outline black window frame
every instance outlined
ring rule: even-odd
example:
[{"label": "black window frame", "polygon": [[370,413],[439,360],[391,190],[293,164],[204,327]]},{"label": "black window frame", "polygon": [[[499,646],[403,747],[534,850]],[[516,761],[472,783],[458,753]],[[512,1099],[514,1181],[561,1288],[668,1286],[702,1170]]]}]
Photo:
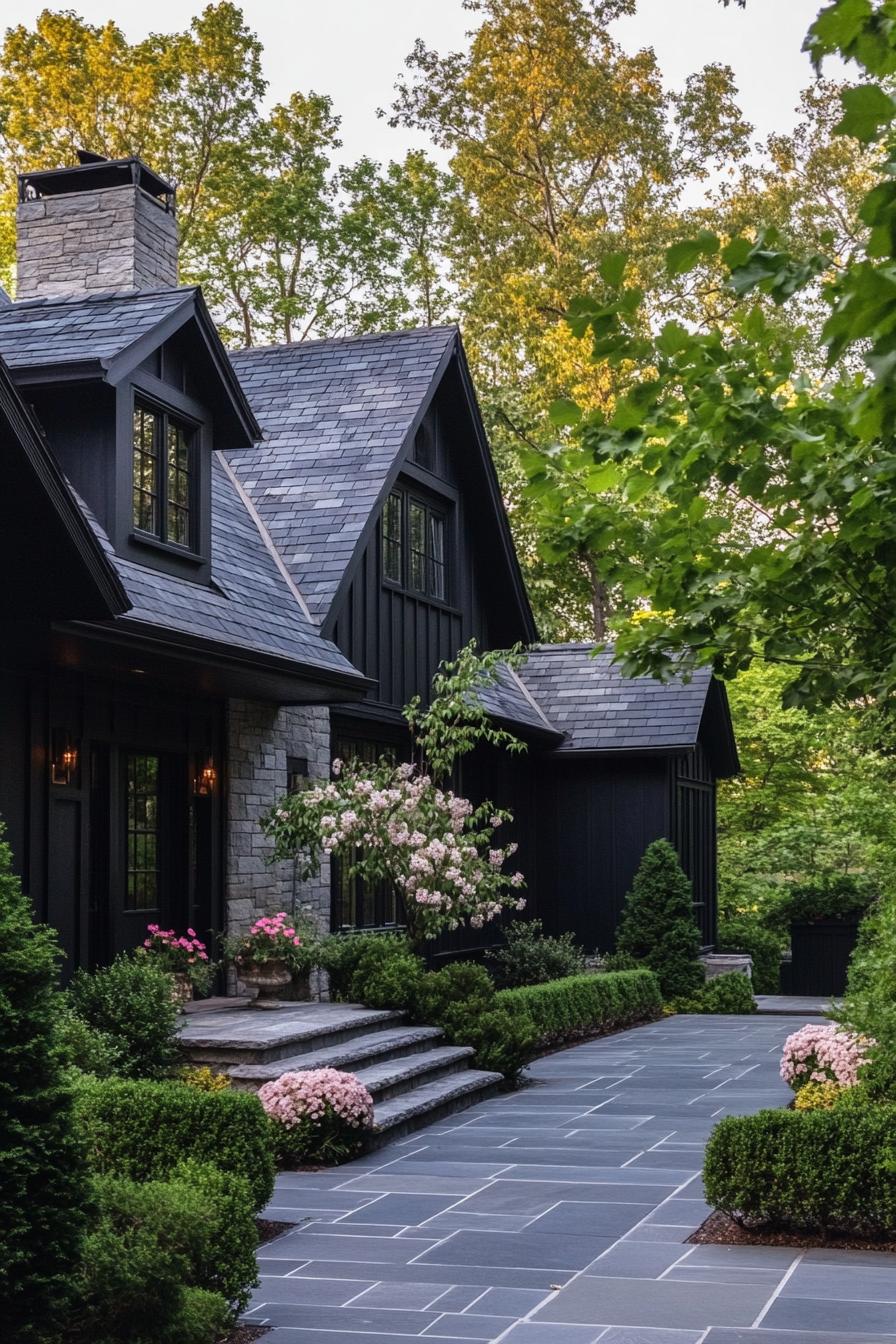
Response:
[{"label": "black window frame", "polygon": [[[193,556],[197,551],[198,508],[198,443],[201,426],[194,418],[139,391],[135,391],[131,420],[131,534],[135,540],[160,546],[176,554]],[[170,437],[172,432],[183,435],[183,456],[178,453],[174,469],[174,480],[186,479],[186,503],[171,495]],[[137,427],[138,416],[152,416],[154,421],[152,452],[138,446]],[[151,492],[138,483],[138,459],[155,461],[155,473]],[[143,525],[138,510],[138,495],[149,496],[152,501],[152,529]],[[185,518],[185,535],[182,539],[174,534],[171,519]]]},{"label": "black window frame", "polygon": [[[450,605],[450,585],[452,572],[449,524],[449,506],[401,486],[395,486],[383,506],[380,521],[381,575],[384,584],[426,601],[443,605]],[[414,546],[416,517],[422,518],[423,549]],[[398,536],[394,535],[392,527],[395,517],[393,501],[398,501]],[[437,535],[440,539],[440,548],[435,544]]]}]

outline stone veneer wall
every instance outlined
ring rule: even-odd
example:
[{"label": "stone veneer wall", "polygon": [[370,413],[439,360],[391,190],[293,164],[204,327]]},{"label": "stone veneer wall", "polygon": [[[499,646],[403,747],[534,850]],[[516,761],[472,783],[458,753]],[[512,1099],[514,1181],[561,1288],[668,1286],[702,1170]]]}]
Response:
[{"label": "stone veneer wall", "polygon": [[325,707],[279,707],[255,702],[230,700],[227,715],[229,812],[227,831],[226,914],[229,933],[243,932],[259,915],[285,910],[292,913],[294,896],[297,908],[309,908],[322,933],[330,929],[330,874],[327,860],[318,878],[294,884],[292,863],[268,864],[271,843],[261,831],[259,820],[287,787],[287,757],[307,757],[309,777],[328,777],[330,768],[330,711]]},{"label": "stone veneer wall", "polygon": [[17,209],[17,267],[16,298],[22,300],[43,297],[74,296],[113,290],[149,290],[177,286],[178,232],[176,217],[135,184],[68,193],[22,202]]}]

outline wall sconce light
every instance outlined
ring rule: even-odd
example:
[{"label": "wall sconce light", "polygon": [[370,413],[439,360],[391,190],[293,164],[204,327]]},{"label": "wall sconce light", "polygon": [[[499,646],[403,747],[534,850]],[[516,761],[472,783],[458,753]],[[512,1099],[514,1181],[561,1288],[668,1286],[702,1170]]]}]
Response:
[{"label": "wall sconce light", "polygon": [[56,729],[52,733],[51,756],[51,784],[61,786],[77,785],[78,777],[78,760],[79,756],[77,744],[68,732]]},{"label": "wall sconce light", "polygon": [[214,793],[217,782],[217,771],[210,756],[194,780],[194,794],[198,796],[208,796]]}]

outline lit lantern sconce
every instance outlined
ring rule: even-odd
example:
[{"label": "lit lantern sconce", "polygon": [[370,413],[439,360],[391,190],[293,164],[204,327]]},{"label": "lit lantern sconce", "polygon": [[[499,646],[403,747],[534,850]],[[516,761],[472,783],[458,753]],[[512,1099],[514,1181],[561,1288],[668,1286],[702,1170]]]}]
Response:
[{"label": "lit lantern sconce", "polygon": [[68,732],[61,730],[54,730],[52,736],[51,765],[50,771],[52,784],[59,786],[78,785],[78,761],[79,755],[77,745]]},{"label": "lit lantern sconce", "polygon": [[209,796],[214,793],[217,782],[217,771],[210,756],[194,780],[194,794],[198,796]]}]

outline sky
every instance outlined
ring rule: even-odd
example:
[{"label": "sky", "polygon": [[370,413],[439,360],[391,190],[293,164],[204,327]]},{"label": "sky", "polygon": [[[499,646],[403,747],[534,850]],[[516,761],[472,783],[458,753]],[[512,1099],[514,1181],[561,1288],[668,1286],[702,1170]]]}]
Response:
[{"label": "sky", "polygon": [[[462,8],[461,0],[245,0],[241,8],[266,48],[264,65],[271,101],[283,100],[294,89],[330,94],[336,111],[342,118],[343,160],[350,163],[365,154],[379,160],[402,157],[409,147],[426,147],[427,141],[417,133],[392,128],[375,114],[390,105],[394,83],[417,36],[439,51],[459,49],[476,17]],[[748,0],[747,8],[723,7],[715,0],[639,0],[636,16],[619,21],[616,36],[630,50],[653,45],[668,84],[677,88],[691,71],[712,60],[732,65],[741,94],[741,106],[760,137],[792,127],[799,90],[812,80],[811,66],[800,50],[804,34],[820,6],[820,0]],[[93,24],[113,17],[133,41],[149,32],[181,29],[205,0],[103,0],[0,0],[0,23],[32,25],[42,8],[71,8]]]}]

